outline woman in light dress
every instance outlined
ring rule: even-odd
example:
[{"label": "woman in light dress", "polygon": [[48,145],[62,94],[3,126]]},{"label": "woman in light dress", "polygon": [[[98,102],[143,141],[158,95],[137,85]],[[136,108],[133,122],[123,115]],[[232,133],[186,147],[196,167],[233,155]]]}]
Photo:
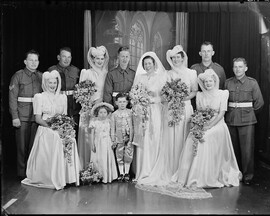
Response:
[{"label": "woman in light dress", "polygon": [[39,125],[31,152],[27,164],[27,168],[26,172],[27,178],[22,181],[23,184],[44,188],[50,188],[58,190],[64,188],[68,184],[74,183],[77,187],[79,184],[79,179],[80,163],[77,150],[77,144],[75,138],[71,139],[73,140],[70,152],[71,156],[69,161],[64,153],[64,147],[61,139],[57,131],[49,128],[46,120],[51,117],[57,114],[67,114],[67,96],[63,94],[59,94],[61,87],[61,79],[59,73],[55,69],[51,72],[44,72],[42,78],[42,86],[43,92],[35,95],[33,101],[33,109],[36,121]]},{"label": "woman in light dress", "polygon": [[168,124],[170,117],[168,109],[168,103],[163,101],[164,107],[162,115],[162,129],[161,142],[157,161],[149,177],[139,182],[139,183],[143,185],[136,185],[139,187],[147,187],[147,185],[151,186],[164,185],[168,184],[171,180],[172,175],[176,172],[179,164],[179,158],[184,145],[185,141],[190,129],[189,124],[190,118],[193,113],[193,109],[190,100],[196,95],[198,88],[197,79],[197,75],[196,71],[191,69],[187,68],[187,56],[183,49],[181,45],[176,45],[172,50],[168,50],[166,54],[167,60],[170,65],[172,69],[167,72],[167,81],[175,80],[181,78],[181,81],[187,85],[189,93],[189,96],[184,99],[185,106],[184,109],[184,115],[178,125],[170,126]]},{"label": "woman in light dress", "polygon": [[[193,108],[191,104],[191,99],[196,96],[198,90],[197,77],[197,71],[187,68],[187,63],[188,59],[187,55],[183,49],[181,45],[177,45],[171,50],[167,50],[166,56],[167,60],[171,67],[171,70],[168,71],[168,81],[173,80],[180,78],[182,82],[183,82],[188,86],[189,96],[184,99],[185,106],[184,109],[184,115],[178,125],[170,126],[164,120],[165,126],[164,124],[163,139],[163,143],[166,144],[169,151],[167,157],[169,158],[168,165],[168,171],[170,175],[174,173],[177,169],[179,164],[179,157],[184,146],[184,144],[190,129],[190,123],[189,125],[190,118],[193,113]],[[164,113],[163,119],[170,119],[168,108],[168,103]]]},{"label": "woman in light dress", "polygon": [[[134,85],[141,83],[148,88],[150,92],[151,102],[149,109],[148,107],[149,115],[149,119],[146,123],[144,135],[140,134],[142,136],[141,142],[137,143],[136,150],[136,168],[135,181],[139,182],[143,179],[149,176],[156,162],[159,151],[160,140],[161,136],[162,121],[161,116],[162,112],[161,95],[161,88],[165,85],[166,79],[166,72],[161,62],[154,52],[145,52],[142,56],[139,62],[134,81]],[[136,142],[135,138],[133,142]]]},{"label": "woman in light dress", "polygon": [[239,182],[242,176],[241,172],[239,170],[236,158],[234,152],[228,128],[224,120],[224,115],[227,110],[227,103],[229,95],[228,90],[219,90],[219,79],[216,73],[212,69],[208,69],[203,73],[198,75],[198,82],[202,91],[197,93],[196,100],[196,110],[202,110],[209,108],[213,109],[216,111],[214,116],[204,128],[205,132],[204,137],[205,142],[201,143],[198,143],[197,155],[193,157],[193,141],[191,133],[189,135],[179,161],[179,165],[178,169],[172,177],[172,181],[179,183],[184,186],[190,188],[211,188],[216,187],[218,188],[226,186],[239,186]]},{"label": "woman in light dress", "polygon": [[[104,85],[105,80],[108,70],[109,55],[107,49],[103,46],[96,47],[98,48],[92,47],[90,48],[87,55],[88,62],[91,68],[86,70],[87,69],[82,69],[80,76],[79,83],[86,80],[90,80],[96,84],[96,91],[93,96],[92,100],[94,101],[93,104],[94,105],[100,102],[102,102]],[[90,112],[85,112],[80,114],[79,128],[78,135],[78,151],[82,168],[85,169],[90,162],[91,150],[90,135],[89,137],[90,132],[88,129],[90,118]]]}]

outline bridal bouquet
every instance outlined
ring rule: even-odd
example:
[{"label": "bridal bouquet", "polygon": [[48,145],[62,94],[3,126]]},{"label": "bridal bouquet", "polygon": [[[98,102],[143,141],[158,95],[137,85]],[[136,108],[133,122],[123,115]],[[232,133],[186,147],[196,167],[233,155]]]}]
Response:
[{"label": "bridal bouquet", "polygon": [[94,165],[95,164],[91,161],[85,169],[80,171],[80,179],[83,185],[87,184],[90,185],[95,182],[97,183],[101,181],[103,177],[102,176],[99,172]]},{"label": "bridal bouquet", "polygon": [[215,110],[210,108],[207,108],[203,110],[196,110],[191,116],[191,127],[190,132],[192,136],[192,140],[194,141],[193,146],[194,150],[193,153],[195,157],[197,153],[197,147],[199,142],[202,143],[205,141],[203,137],[204,133],[204,129],[203,129],[205,125],[214,115],[216,111]]},{"label": "bridal bouquet", "polygon": [[64,148],[64,154],[65,158],[67,158],[68,163],[71,163],[72,147],[75,141],[75,132],[74,127],[76,123],[75,122],[73,119],[64,114],[56,114],[56,115],[52,117],[47,119],[46,121],[48,125],[52,130],[56,130],[58,133],[62,141]]},{"label": "bridal bouquet", "polygon": [[146,86],[141,83],[136,84],[138,85],[134,85],[129,93],[130,101],[132,105],[132,112],[134,116],[138,116],[141,117],[143,122],[145,123],[149,118],[149,113],[148,109],[150,105],[150,92],[147,88]]},{"label": "bridal bouquet", "polygon": [[179,123],[182,118],[184,114],[184,110],[185,104],[182,100],[189,95],[189,93],[187,85],[179,79],[172,80],[169,82],[167,81],[165,85],[163,87],[161,91],[161,94],[165,99],[168,103],[169,116],[170,115],[172,119],[168,121],[168,125],[171,127]]},{"label": "bridal bouquet", "polygon": [[92,97],[97,90],[96,91],[95,85],[96,87],[95,82],[93,82],[90,80],[84,80],[86,81],[79,82],[79,83],[75,85],[75,88],[73,96],[73,97],[77,100],[75,101],[80,103],[82,107],[80,111],[80,114],[84,113],[91,110],[93,103]]}]

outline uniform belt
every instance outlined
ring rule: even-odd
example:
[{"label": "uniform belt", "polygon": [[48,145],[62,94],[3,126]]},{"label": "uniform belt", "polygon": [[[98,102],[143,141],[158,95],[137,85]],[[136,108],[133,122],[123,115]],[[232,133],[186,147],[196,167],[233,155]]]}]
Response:
[{"label": "uniform belt", "polygon": [[116,97],[116,95],[120,92],[113,92],[112,96],[115,97]]},{"label": "uniform belt", "polygon": [[21,102],[33,102],[33,98],[31,97],[18,97],[18,101]]},{"label": "uniform belt", "polygon": [[233,102],[229,102],[228,106],[231,107],[237,108],[238,107],[253,107],[253,106],[252,102],[243,102],[237,103]]},{"label": "uniform belt", "polygon": [[74,91],[75,90],[69,90],[67,91],[61,91],[62,94],[71,95],[73,95]]}]

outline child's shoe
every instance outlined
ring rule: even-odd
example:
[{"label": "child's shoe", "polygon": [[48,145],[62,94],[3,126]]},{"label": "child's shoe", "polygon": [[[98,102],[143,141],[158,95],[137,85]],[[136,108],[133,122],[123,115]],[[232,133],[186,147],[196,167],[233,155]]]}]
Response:
[{"label": "child's shoe", "polygon": [[124,180],[124,175],[122,174],[120,174],[118,178],[116,179],[120,182]]},{"label": "child's shoe", "polygon": [[130,178],[129,174],[125,174],[124,177],[124,181],[128,182],[130,179]]}]

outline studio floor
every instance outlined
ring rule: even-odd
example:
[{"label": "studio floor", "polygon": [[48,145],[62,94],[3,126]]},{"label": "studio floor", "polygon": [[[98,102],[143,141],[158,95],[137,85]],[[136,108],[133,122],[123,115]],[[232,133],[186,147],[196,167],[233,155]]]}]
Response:
[{"label": "studio floor", "polygon": [[113,182],[109,184],[102,183],[90,186],[70,186],[62,190],[58,191],[50,189],[44,189],[23,185],[13,172],[2,173],[2,178],[1,211],[2,215],[23,214],[265,214],[270,215],[270,168],[267,164],[260,162],[256,169],[256,173],[253,185],[247,186],[241,183],[239,187],[228,187],[217,189],[207,189],[206,191],[212,193],[212,198],[202,199],[185,199],[172,197],[156,193],[148,192],[137,189],[134,183],[130,182],[126,183]]}]

